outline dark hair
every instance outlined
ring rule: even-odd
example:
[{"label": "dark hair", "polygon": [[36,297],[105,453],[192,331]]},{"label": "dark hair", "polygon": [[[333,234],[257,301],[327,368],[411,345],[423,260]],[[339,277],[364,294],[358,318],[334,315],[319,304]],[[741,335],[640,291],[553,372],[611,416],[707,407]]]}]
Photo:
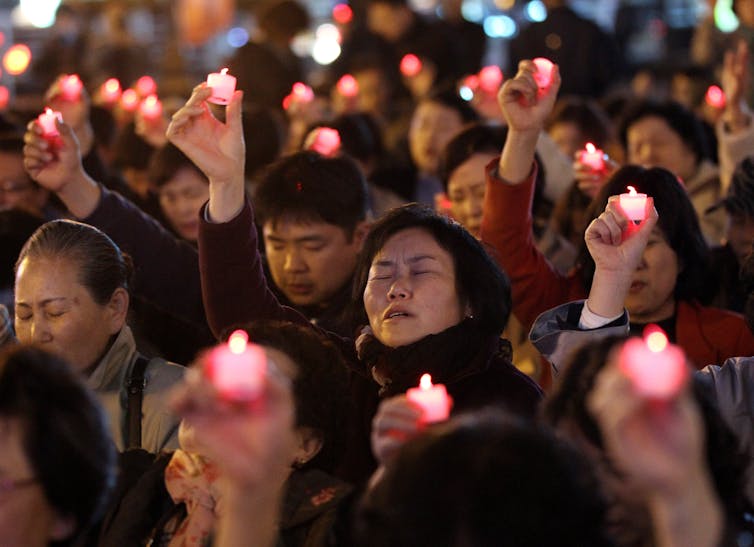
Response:
[{"label": "dark hair", "polygon": [[114,116],[111,110],[102,106],[92,105],[90,109],[90,121],[94,134],[95,142],[108,148],[113,146],[118,134],[118,127]]},{"label": "dark hair", "polygon": [[249,339],[256,344],[273,348],[287,355],[296,364],[297,372],[293,380],[293,393],[296,409],[296,426],[312,428],[320,435],[323,442],[321,450],[314,458],[305,464],[304,468],[315,468],[330,472],[335,470],[347,443],[345,421],[350,412],[348,405],[349,397],[347,390],[347,368],[342,355],[332,342],[309,327],[289,322],[268,320],[252,322],[241,326],[249,335]]},{"label": "dark hair", "polygon": [[24,140],[22,134],[15,131],[0,132],[0,152],[19,155],[19,157],[23,157]]},{"label": "dark hair", "polygon": [[131,168],[139,170],[147,170],[150,159],[155,149],[136,133],[134,122],[129,122],[121,131],[118,135],[115,141],[113,153],[113,164],[115,168],[122,169]]},{"label": "dark hair", "polygon": [[0,416],[21,422],[23,450],[30,463],[34,476],[40,484],[48,501],[61,517],[74,517],[75,527],[72,536],[53,545],[75,545],[102,514],[115,479],[115,450],[109,435],[106,417],[94,396],[64,361],[40,349],[20,345],[0,354]]},{"label": "dark hair", "polygon": [[[594,386],[597,375],[605,367],[610,350],[626,341],[623,337],[612,336],[577,348],[568,361],[555,388],[546,398],[542,407],[542,415],[545,422],[556,428],[564,421],[575,426],[592,445],[603,451],[604,445],[601,430],[587,407],[586,401]],[[738,439],[723,420],[718,410],[710,400],[704,385],[694,377],[692,388],[693,397],[699,406],[704,423],[706,443],[706,460],[718,493],[728,515],[735,519],[740,519],[747,505],[744,492],[744,477],[747,471],[748,459],[741,451]]]},{"label": "dark hair", "polygon": [[278,158],[285,144],[286,132],[285,123],[279,112],[261,105],[248,104],[244,106],[244,111],[242,115],[244,139],[246,144],[245,163],[245,175],[247,179],[254,177],[260,170],[270,164]]},{"label": "dark hair", "polygon": [[77,265],[79,273],[79,282],[88,289],[95,302],[101,305],[108,303],[116,289],[121,288],[128,290],[132,267],[130,258],[123,254],[114,242],[103,232],[89,225],[69,220],[56,220],[44,224],[34,232],[25,244],[19,255],[16,265],[16,272],[25,258],[60,258],[72,261]]},{"label": "dark hair", "polygon": [[268,167],[262,175],[255,197],[255,208],[260,224],[269,221],[275,223],[285,216],[302,221],[319,221],[335,225],[343,229],[350,238],[357,224],[366,218],[367,208],[367,188],[362,172],[353,160],[344,156],[328,158],[312,151],[302,151],[283,158]]},{"label": "dark hair", "polygon": [[642,100],[628,106],[620,125],[619,134],[623,147],[627,149],[627,137],[630,127],[635,123],[645,118],[652,117],[658,117],[665,121],[670,128],[674,131],[695,156],[697,164],[703,160],[710,157],[709,145],[701,122],[696,115],[675,101],[656,102],[648,100]]},{"label": "dark hair", "polygon": [[603,148],[610,143],[612,130],[611,122],[605,113],[593,99],[575,96],[567,96],[558,100],[547,122],[547,130],[559,123],[571,123],[575,124],[588,141],[593,143],[599,148]]},{"label": "dark hair", "polygon": [[391,546],[440,545],[531,547],[546,545],[590,547],[613,545],[606,536],[606,504],[594,473],[583,455],[545,428],[502,414],[486,411],[456,418],[444,425],[432,428],[404,445],[381,479],[362,501],[356,522],[360,545],[375,547]]},{"label": "dark hair", "polygon": [[[658,225],[673,250],[677,255],[680,269],[674,291],[674,295],[677,300],[695,300],[706,301],[708,289],[705,284],[709,274],[708,248],[701,231],[696,213],[683,185],[675,175],[663,168],[652,168],[648,169],[633,165],[629,165],[619,169],[603,187],[587,209],[587,223],[601,214],[605,207],[610,196],[625,193],[628,185],[632,186],[638,191],[654,198],[654,203],[659,215]],[[595,266],[583,240],[577,262],[582,265],[582,282],[587,290],[590,286]]]},{"label": "dark hair", "polygon": [[391,210],[373,225],[366,239],[355,270],[352,297],[353,302],[359,309],[364,320],[362,302],[370,268],[374,258],[392,236],[406,229],[419,228],[429,233],[439,245],[452,256],[455,270],[457,293],[462,304],[468,304],[480,328],[491,334],[500,334],[507,324],[511,308],[511,296],[510,283],[507,276],[490,257],[481,244],[457,222],[436,213],[428,207],[417,204],[409,204]]},{"label": "dark hair", "polygon": [[729,189],[725,198],[720,203],[730,215],[739,214],[754,219],[754,156],[750,156],[745,158],[737,165],[732,177]]},{"label": "dark hair", "polygon": [[746,296],[746,301],[744,305],[744,317],[750,331],[754,332],[754,252],[751,252],[746,258],[740,268],[740,279],[743,292]]},{"label": "dark hair", "polygon": [[15,274],[13,266],[20,252],[28,238],[45,222],[42,218],[20,209],[0,210],[0,289],[6,287],[13,287]]},{"label": "dark hair", "polygon": [[479,153],[488,153],[499,154],[505,143],[508,131],[506,126],[481,122],[475,122],[467,126],[450,140],[443,151],[439,163],[438,174],[443,184],[445,191],[447,192],[449,178],[456,169],[473,155]]},{"label": "dark hair", "polygon": [[430,102],[436,103],[444,107],[457,112],[464,124],[480,120],[479,114],[473,109],[469,103],[460,97],[454,86],[448,85],[443,85],[430,91],[427,96],[423,97],[419,102],[419,104]]},{"label": "dark hair", "polygon": [[261,8],[258,15],[259,26],[269,34],[279,38],[291,39],[298,33],[307,29],[310,23],[310,15],[304,6],[300,3],[294,0],[268,0]]},{"label": "dark hair", "polygon": [[151,184],[156,188],[160,188],[166,184],[182,169],[189,169],[199,174],[209,185],[209,182],[199,168],[179,149],[173,143],[168,143],[156,150],[149,163],[148,172],[148,177]]}]

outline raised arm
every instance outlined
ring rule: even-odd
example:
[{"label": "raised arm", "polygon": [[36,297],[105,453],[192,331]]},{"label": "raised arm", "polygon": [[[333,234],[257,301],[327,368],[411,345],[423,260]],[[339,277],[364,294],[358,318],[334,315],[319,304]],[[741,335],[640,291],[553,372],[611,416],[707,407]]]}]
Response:
[{"label": "raised arm", "polygon": [[209,179],[210,200],[201,213],[199,236],[198,240],[202,291],[208,322],[214,334],[219,337],[231,326],[257,319],[279,319],[309,324],[306,318],[291,308],[281,305],[269,288],[264,272],[250,203],[246,201],[244,187],[244,166],[245,152],[241,116],[242,93],[237,91],[227,108],[225,122],[219,121],[212,113],[206,102],[212,91],[203,84],[196,87],[189,101],[174,115],[167,132],[168,138],[190,158]]},{"label": "raised arm", "polygon": [[83,169],[77,138],[72,128],[65,123],[58,124],[60,136],[53,145],[42,136],[42,132],[35,120],[28,124],[25,136],[24,165],[30,176],[42,186],[55,193],[76,218],[100,229],[109,235],[121,249],[131,255],[135,265],[134,282],[135,293],[178,316],[200,325],[205,325],[205,316],[202,304],[197,252],[189,244],[174,237],[162,225],[125,198],[104,188],[90,177]]}]

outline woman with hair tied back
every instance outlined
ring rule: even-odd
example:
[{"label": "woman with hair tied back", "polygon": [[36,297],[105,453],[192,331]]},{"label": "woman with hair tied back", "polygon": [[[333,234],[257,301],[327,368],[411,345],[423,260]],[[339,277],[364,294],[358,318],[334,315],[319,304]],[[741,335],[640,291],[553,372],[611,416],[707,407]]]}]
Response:
[{"label": "woman with hair tied back", "polygon": [[[536,384],[514,368],[510,361],[510,345],[499,338],[511,310],[508,279],[489,257],[479,242],[460,225],[417,204],[393,210],[373,226],[360,253],[354,279],[353,299],[367,325],[356,342],[328,334],[345,355],[351,370],[351,396],[357,410],[351,415],[352,441],[347,448],[352,458],[344,475],[361,480],[375,467],[369,451],[369,428],[379,397],[401,393],[419,384],[420,377],[428,372],[436,383],[446,384],[458,410],[494,404],[531,418],[542,395]],[[241,135],[241,91],[237,91],[227,109],[225,124],[219,121],[203,106],[211,90],[200,84],[184,107],[175,115],[168,131],[168,138],[199,166],[210,180],[210,199],[203,215],[198,238],[204,299],[210,325],[216,335],[232,325],[256,319],[281,319],[308,325],[304,316],[280,304],[270,290],[262,269],[251,203],[245,199],[243,189],[244,144]],[[282,183],[295,187],[307,184],[305,175],[283,178]],[[314,157],[309,168],[316,171],[328,159]],[[275,168],[285,174],[286,157]]]},{"label": "woman with hair tied back", "polygon": [[102,514],[115,478],[115,452],[108,434],[105,416],[93,395],[64,361],[42,350],[28,347],[15,347],[0,353],[0,545],[17,547],[72,546],[87,545],[86,535]]},{"label": "woman with hair tied back", "polygon": [[177,446],[177,420],[170,412],[164,399],[166,390],[183,375],[183,368],[160,359],[148,359],[138,354],[130,328],[126,325],[129,303],[130,262],[104,233],[88,225],[68,220],[48,222],[36,230],[23,247],[16,264],[15,299],[15,328],[19,342],[34,344],[64,358],[98,396],[108,415],[112,437],[119,450],[138,446],[152,453]]}]

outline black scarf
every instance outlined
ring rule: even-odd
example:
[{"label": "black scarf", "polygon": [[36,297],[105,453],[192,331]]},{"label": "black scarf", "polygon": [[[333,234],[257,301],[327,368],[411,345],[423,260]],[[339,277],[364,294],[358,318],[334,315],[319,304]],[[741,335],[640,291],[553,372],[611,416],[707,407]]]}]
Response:
[{"label": "black scarf", "polygon": [[437,334],[429,335],[414,343],[394,348],[387,347],[376,339],[370,331],[358,339],[357,348],[359,358],[376,381],[381,384],[380,396],[391,396],[405,392],[408,388],[418,386],[420,377],[425,373],[431,374],[433,383],[451,384],[466,376],[485,370],[489,364],[490,358],[498,354],[507,361],[511,360],[512,351],[510,343],[495,334],[489,334],[474,318],[469,318]]}]

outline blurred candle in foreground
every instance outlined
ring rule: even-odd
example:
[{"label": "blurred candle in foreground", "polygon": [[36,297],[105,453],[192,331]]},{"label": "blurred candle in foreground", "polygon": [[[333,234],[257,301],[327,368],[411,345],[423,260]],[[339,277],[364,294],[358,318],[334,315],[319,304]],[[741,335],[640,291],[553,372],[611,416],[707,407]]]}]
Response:
[{"label": "blurred candle in foreground", "polygon": [[580,162],[595,171],[602,171],[604,168],[604,152],[600,149],[596,148],[594,144],[591,143],[587,143],[584,150],[580,151],[579,160]]},{"label": "blurred candle in foreground", "polygon": [[206,83],[212,90],[212,95],[207,101],[221,105],[226,105],[230,102],[236,87],[237,79],[228,73],[228,68],[224,68],[218,73],[212,73],[208,75]]},{"label": "blurred candle in foreground", "polygon": [[341,140],[339,132],[336,129],[328,127],[321,127],[314,130],[313,135],[309,144],[306,148],[317,152],[326,157],[333,157],[339,152],[341,145]]},{"label": "blurred candle in foreground", "polygon": [[633,186],[627,186],[628,193],[620,194],[619,199],[620,206],[631,221],[638,222],[644,220],[646,213],[646,204],[647,194],[637,192]]},{"label": "blurred candle in foreground", "polygon": [[540,57],[533,59],[533,63],[537,66],[537,71],[534,75],[534,78],[538,86],[541,90],[547,89],[550,85],[552,80],[552,73],[554,65],[551,61],[545,58]]},{"label": "blurred candle in foreground", "polygon": [[619,357],[619,365],[621,370],[631,381],[638,394],[648,398],[664,400],[672,398],[678,394],[683,386],[688,375],[688,370],[683,350],[677,346],[669,342],[665,333],[655,325],[650,325],[645,331],[643,339],[635,337],[628,339],[621,349]]},{"label": "blurred candle in foreground", "polygon": [[237,330],[230,335],[227,343],[216,346],[209,354],[205,366],[205,372],[221,396],[227,399],[237,401],[251,401],[259,397],[262,391],[267,367],[267,359],[264,349],[260,346],[248,343],[248,336],[245,331]]},{"label": "blurred candle in foreground", "polygon": [[407,399],[421,407],[423,412],[422,418],[422,422],[427,423],[433,423],[447,420],[452,406],[452,400],[447,393],[445,386],[441,384],[433,385],[429,374],[423,374],[420,380],[420,384],[418,388],[410,388],[407,392]]},{"label": "blurred candle in foreground", "polygon": [[83,88],[83,84],[78,75],[73,74],[71,75],[66,75],[61,77],[60,84],[61,96],[68,101],[75,101],[79,100]]},{"label": "blurred candle in foreground", "polygon": [[58,137],[60,134],[56,125],[56,121],[63,122],[62,114],[58,111],[54,111],[50,108],[46,107],[44,112],[38,116],[37,121],[41,127],[45,138],[51,138]]}]

